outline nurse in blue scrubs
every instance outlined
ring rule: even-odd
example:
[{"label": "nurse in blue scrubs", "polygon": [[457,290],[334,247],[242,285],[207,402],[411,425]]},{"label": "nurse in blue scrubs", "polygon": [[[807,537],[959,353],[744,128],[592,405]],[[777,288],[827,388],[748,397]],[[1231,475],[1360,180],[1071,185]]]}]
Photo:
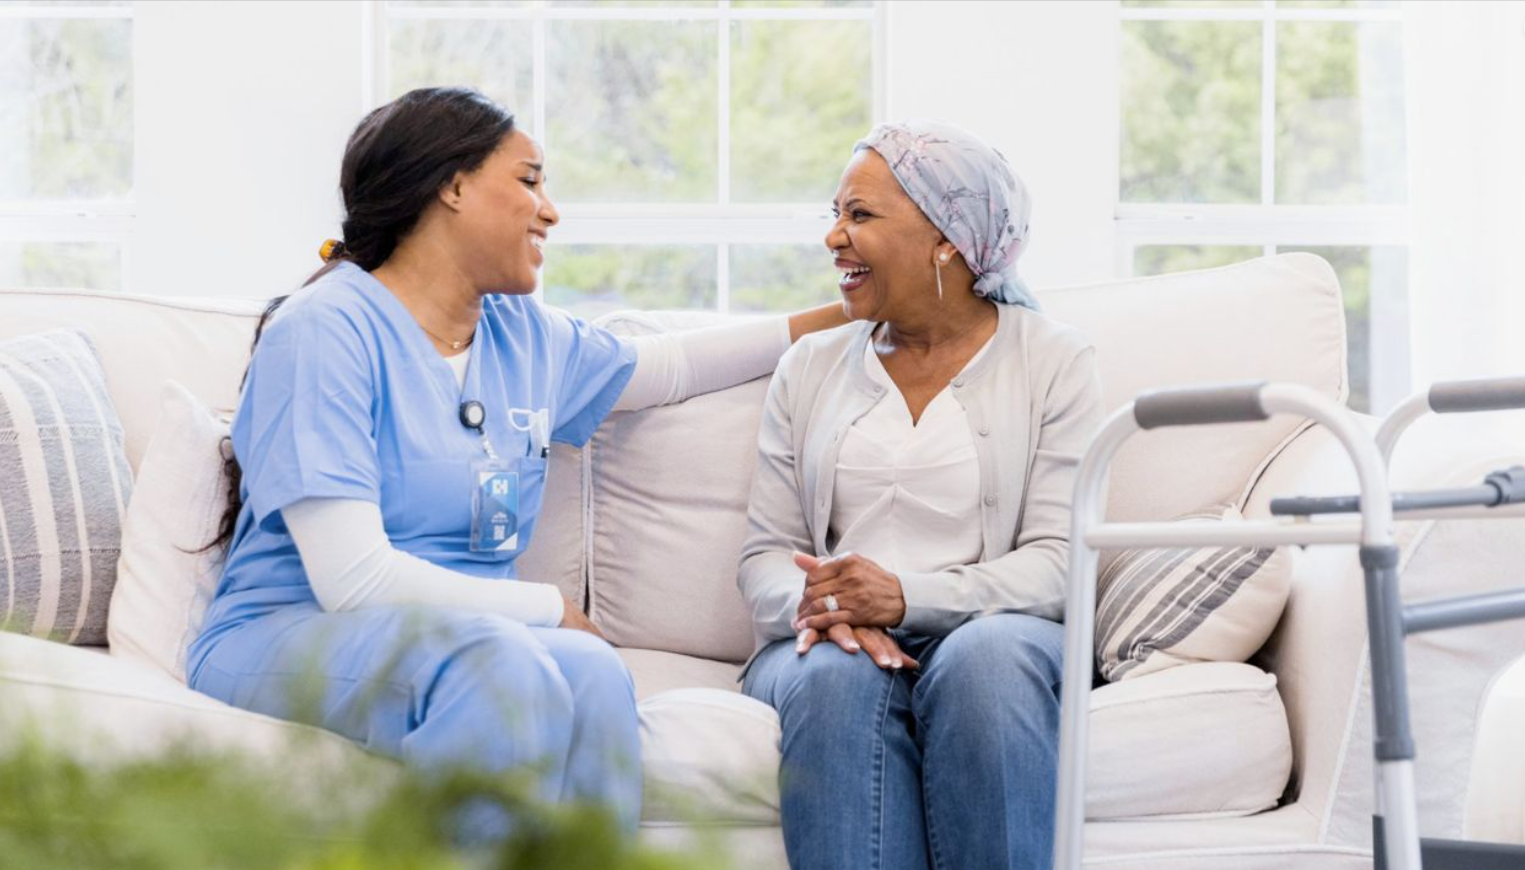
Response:
[{"label": "nurse in blue scrubs", "polygon": [[[341,167],[345,235],[318,276],[263,317],[231,434],[238,480],[224,525],[225,569],[200,635],[187,652],[191,687],[243,709],[282,717],[305,716],[374,750],[430,770],[456,764],[491,770],[536,769],[545,798],[606,804],[632,832],[639,818],[641,779],[636,709],[630,676],[611,646],[557,588],[516,574],[515,561],[536,531],[551,440],[581,447],[611,410],[664,403],[764,375],[799,334],[845,323],[839,304],[778,319],[627,342],[533,299],[545,240],[560,218],[545,191],[546,157],[503,108],[470,89],[420,89],[370,113],[352,134]],[[298,699],[311,697],[315,708],[298,710]]]}]

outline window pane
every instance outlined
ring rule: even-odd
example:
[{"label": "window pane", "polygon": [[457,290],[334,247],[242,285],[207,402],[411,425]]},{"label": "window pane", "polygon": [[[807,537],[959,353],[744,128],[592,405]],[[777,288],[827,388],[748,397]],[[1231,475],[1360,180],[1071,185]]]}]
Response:
[{"label": "window pane", "polygon": [[28,242],[0,241],[0,287],[66,288],[116,291],[121,288],[121,260],[119,245],[112,243],[84,242]]},{"label": "window pane", "polygon": [[516,126],[533,134],[532,25],[526,21],[498,20],[433,20],[392,18],[389,22],[389,87],[393,98],[417,87],[442,86],[468,86],[476,89],[515,112]]},{"label": "window pane", "polygon": [[132,191],[132,21],[127,19],[15,19],[0,19],[0,199],[119,198]]},{"label": "window pane", "polygon": [[1232,8],[1253,7],[1263,5],[1261,0],[1123,0],[1122,6],[1138,8],[1146,7],[1161,8],[1196,8],[1200,9],[1217,8]]},{"label": "window pane", "polygon": [[731,24],[732,52],[731,117],[732,199],[739,201],[783,201],[821,203],[829,201],[854,143],[868,132],[872,117],[872,35],[869,21],[738,21]]},{"label": "window pane", "polygon": [[1400,203],[1406,199],[1402,42],[1400,23],[1308,22],[1277,23],[1277,88],[1276,197],[1279,202],[1310,204]]},{"label": "window pane", "polygon": [[[1347,330],[1347,354],[1350,383],[1349,407],[1367,413],[1386,413],[1409,392],[1408,371],[1406,249],[1399,247],[1374,247],[1285,246],[1277,252],[1305,251],[1316,254],[1327,260],[1335,270],[1342,290]],[[1380,304],[1372,304],[1375,296]]]},{"label": "window pane", "polygon": [[716,27],[710,22],[581,21],[563,20],[547,22],[547,174],[552,194],[565,201],[642,202],[712,201],[716,198],[718,108]]},{"label": "window pane", "polygon": [[647,309],[714,309],[717,305],[716,270],[716,250],[713,246],[557,245],[549,249],[543,279],[545,302],[568,309],[588,319],[613,310],[632,308]]},{"label": "window pane", "polygon": [[1277,0],[1277,6],[1285,8],[1366,9],[1397,8],[1399,4],[1396,0]]},{"label": "window pane", "polygon": [[1153,245],[1136,247],[1134,255],[1134,275],[1147,276],[1224,266],[1261,256],[1264,250],[1261,246]]},{"label": "window pane", "polygon": [[716,7],[716,0],[551,0],[549,6],[554,7],[627,7],[650,8],[673,7]]},{"label": "window pane", "polygon": [[838,284],[841,275],[835,268],[831,254],[821,245],[732,245],[730,251],[730,310],[734,312],[777,311],[793,311],[841,299]]},{"label": "window pane", "polygon": [[1122,82],[1121,194],[1124,201],[1230,203],[1260,201],[1261,24],[1254,22],[1124,21],[1122,35]]},{"label": "window pane", "polygon": [[471,7],[500,8],[526,7],[534,5],[534,0],[388,0],[388,6],[407,7],[467,8]]},{"label": "window pane", "polygon": [[867,9],[872,8],[872,0],[732,0],[731,8],[862,8]]}]

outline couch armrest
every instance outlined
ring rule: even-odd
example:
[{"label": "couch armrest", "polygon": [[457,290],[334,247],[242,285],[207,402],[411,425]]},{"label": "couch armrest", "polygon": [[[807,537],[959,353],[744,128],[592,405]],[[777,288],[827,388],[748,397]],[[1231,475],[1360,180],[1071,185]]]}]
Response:
[{"label": "couch armrest", "polygon": [[[1369,848],[1372,781],[1371,730],[1362,578],[1354,546],[1300,548],[1294,552],[1293,591],[1280,626],[1257,658],[1259,664],[1276,674],[1288,713],[1294,749],[1294,772],[1287,796],[1318,819],[1321,842]],[[1478,713],[1493,677],[1525,652],[1525,633],[1518,623],[1504,623],[1416,635],[1407,642],[1411,712],[1416,742],[1420,827],[1425,836],[1460,837]],[[1525,585],[1525,519],[1398,521],[1402,594],[1407,602]],[[1524,462],[1522,447],[1466,434],[1455,426],[1416,427],[1397,452],[1391,476],[1395,490],[1472,484],[1493,468]],[[1244,508],[1248,518],[1265,518],[1270,498],[1283,495],[1352,493],[1356,491],[1354,471],[1342,448],[1326,430],[1318,426],[1305,431],[1267,467]]]}]

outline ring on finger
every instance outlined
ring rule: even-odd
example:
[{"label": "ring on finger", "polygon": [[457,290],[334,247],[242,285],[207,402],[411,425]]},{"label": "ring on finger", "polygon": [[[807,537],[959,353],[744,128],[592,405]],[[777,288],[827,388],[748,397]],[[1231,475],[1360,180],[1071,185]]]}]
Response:
[{"label": "ring on finger", "polygon": [[834,594],[829,594],[824,597],[823,603],[827,612],[834,612],[840,609],[838,600]]}]

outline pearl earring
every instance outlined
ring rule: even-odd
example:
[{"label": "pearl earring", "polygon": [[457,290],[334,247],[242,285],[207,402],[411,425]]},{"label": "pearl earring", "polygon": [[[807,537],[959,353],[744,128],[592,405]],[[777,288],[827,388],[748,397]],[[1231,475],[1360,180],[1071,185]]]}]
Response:
[{"label": "pearl earring", "polygon": [[944,253],[939,255],[936,270],[936,275],[938,292],[940,303],[943,299],[943,287],[941,273],[941,267],[948,262],[949,258],[948,254]]}]

